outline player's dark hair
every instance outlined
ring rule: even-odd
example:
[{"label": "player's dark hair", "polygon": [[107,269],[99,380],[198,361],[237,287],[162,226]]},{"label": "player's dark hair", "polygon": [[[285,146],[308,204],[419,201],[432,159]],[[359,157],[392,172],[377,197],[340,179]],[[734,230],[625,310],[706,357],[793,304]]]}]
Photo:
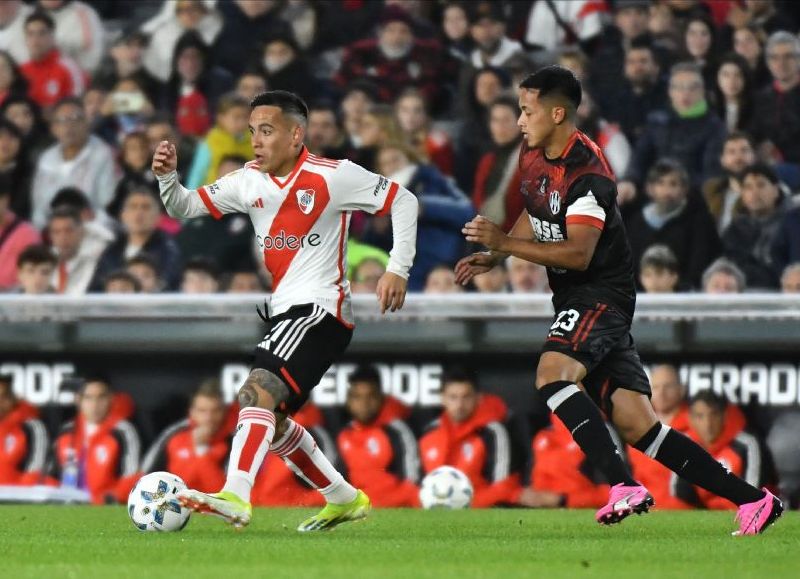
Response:
[{"label": "player's dark hair", "polygon": [[85,193],[80,188],[69,186],[58,190],[50,203],[50,208],[53,210],[63,207],[69,207],[79,212],[92,207]]},{"label": "player's dark hair", "polygon": [[582,89],[579,81],[572,71],[559,65],[551,65],[542,68],[528,76],[519,84],[519,88],[538,90],[540,99],[551,98],[567,104],[568,116],[573,116],[582,101]]},{"label": "player's dark hair", "polygon": [[726,399],[709,388],[698,392],[691,397],[689,401],[689,407],[691,408],[696,402],[703,402],[705,403],[719,412],[724,413],[728,403]]},{"label": "player's dark hair", "polygon": [[24,25],[25,29],[31,23],[36,22],[40,22],[44,24],[50,31],[54,31],[56,26],[54,19],[50,15],[45,12],[40,10],[37,10],[32,13],[25,19]]},{"label": "player's dark hair", "polygon": [[28,247],[20,253],[17,259],[17,268],[21,268],[23,265],[30,264],[35,265],[48,264],[48,263],[54,266],[57,264],[57,259],[55,255],[47,245],[41,244],[36,244]]},{"label": "player's dark hair", "polygon": [[138,279],[125,269],[119,269],[121,270],[116,270],[108,274],[103,281],[104,289],[111,281],[123,281],[131,284],[135,293],[141,293],[141,284]]},{"label": "player's dark hair", "polygon": [[189,271],[201,272],[206,274],[213,278],[215,281],[219,281],[220,273],[217,263],[211,258],[199,256],[195,256],[186,263],[183,274]]},{"label": "player's dark hair", "polygon": [[768,165],[762,162],[756,162],[743,170],[740,177],[742,181],[749,175],[755,175],[762,176],[774,185],[778,185],[780,181],[775,171]]},{"label": "player's dark hair", "polygon": [[253,98],[250,105],[253,109],[260,106],[274,106],[279,108],[284,115],[292,116],[302,125],[307,126],[308,118],[308,107],[303,99],[291,92],[282,90],[275,90],[262,93]]},{"label": "player's dark hair", "polygon": [[382,392],[381,387],[381,381],[380,374],[374,366],[369,364],[361,364],[348,376],[348,382],[351,386],[356,383],[366,383],[376,387],[377,390]]},{"label": "player's dark hair", "polygon": [[661,244],[656,244],[649,247],[644,253],[640,261],[640,272],[647,268],[652,268],[661,271],[666,270],[677,274],[679,270],[679,265],[678,260],[674,253],[668,246]]},{"label": "player's dark hair", "polygon": [[677,160],[669,158],[661,158],[656,161],[647,173],[646,183],[651,184],[659,181],[663,178],[669,175],[677,175],[684,187],[689,187],[689,178],[688,173],[684,166]]},{"label": "player's dark hair", "polygon": [[475,376],[473,372],[461,366],[455,366],[447,368],[443,371],[441,379],[441,388],[443,392],[450,384],[457,383],[465,383],[470,384],[473,390],[477,392],[478,390],[478,384]]}]

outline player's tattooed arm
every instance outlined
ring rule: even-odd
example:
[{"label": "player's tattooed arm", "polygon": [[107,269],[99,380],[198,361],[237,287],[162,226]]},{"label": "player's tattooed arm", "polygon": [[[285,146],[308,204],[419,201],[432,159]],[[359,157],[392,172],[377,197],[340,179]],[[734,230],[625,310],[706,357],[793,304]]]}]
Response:
[{"label": "player's tattooed arm", "polygon": [[256,368],[250,374],[241,388],[238,395],[238,401],[241,408],[260,406],[267,402],[261,392],[269,395],[276,406],[288,399],[289,395],[288,389],[281,379],[274,374],[264,369]]}]

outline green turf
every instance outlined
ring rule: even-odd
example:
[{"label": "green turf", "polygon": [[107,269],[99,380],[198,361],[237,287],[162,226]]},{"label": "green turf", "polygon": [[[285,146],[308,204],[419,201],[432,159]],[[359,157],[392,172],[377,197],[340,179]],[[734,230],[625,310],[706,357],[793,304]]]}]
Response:
[{"label": "green turf", "polygon": [[309,511],[304,509],[257,510],[250,528],[237,533],[216,519],[196,515],[183,532],[170,534],[140,533],[130,524],[123,507],[0,506],[0,577],[149,578],[180,579],[274,577],[374,578],[515,577],[594,577],[679,578],[800,577],[800,514],[786,513],[776,526],[760,537],[731,538],[732,512],[655,512],[643,517],[633,517],[612,529],[595,525],[591,511],[503,510],[447,512],[441,511],[375,510],[367,521],[342,527],[329,533],[300,535],[293,530]]}]

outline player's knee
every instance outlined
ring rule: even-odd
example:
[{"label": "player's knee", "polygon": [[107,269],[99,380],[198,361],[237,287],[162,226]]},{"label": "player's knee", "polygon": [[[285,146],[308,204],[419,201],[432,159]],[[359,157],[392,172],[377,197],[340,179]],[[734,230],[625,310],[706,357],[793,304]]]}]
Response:
[{"label": "player's knee", "polygon": [[252,371],[239,391],[238,398],[240,408],[258,406],[273,409],[283,402],[288,399],[289,395],[288,389],[281,379],[271,372],[264,369],[257,368]]}]

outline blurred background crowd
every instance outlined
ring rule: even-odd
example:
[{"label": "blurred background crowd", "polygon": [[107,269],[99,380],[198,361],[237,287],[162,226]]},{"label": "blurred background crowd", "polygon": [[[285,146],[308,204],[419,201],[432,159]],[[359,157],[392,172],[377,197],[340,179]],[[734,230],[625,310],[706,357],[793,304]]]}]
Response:
[{"label": "blurred background crowd", "polygon": [[[794,195],[800,190],[800,27],[795,3],[769,0],[529,0],[525,1],[347,0],[192,0],[158,1],[6,0],[0,3],[0,291],[78,295],[88,292],[263,292],[271,285],[245,215],[177,221],[165,215],[149,165],[153,146],[165,138],[178,144],[180,178],[190,189],[241,167],[252,155],[247,126],[250,98],[265,89],[286,89],[300,94],[311,106],[306,146],[316,155],[351,159],[404,185],[420,198],[418,253],[409,283],[412,292],[549,292],[543,268],[513,258],[466,289],[453,284],[452,264],[468,251],[460,229],[477,211],[508,228],[522,210],[517,155],[521,143],[515,84],[540,65],[557,62],[572,69],[585,86],[578,126],[600,144],[616,174],[621,206],[634,254],[640,289],[647,292],[800,291],[800,212]],[[391,242],[391,218],[353,215],[348,270],[354,292],[372,292],[386,264]]]}]

